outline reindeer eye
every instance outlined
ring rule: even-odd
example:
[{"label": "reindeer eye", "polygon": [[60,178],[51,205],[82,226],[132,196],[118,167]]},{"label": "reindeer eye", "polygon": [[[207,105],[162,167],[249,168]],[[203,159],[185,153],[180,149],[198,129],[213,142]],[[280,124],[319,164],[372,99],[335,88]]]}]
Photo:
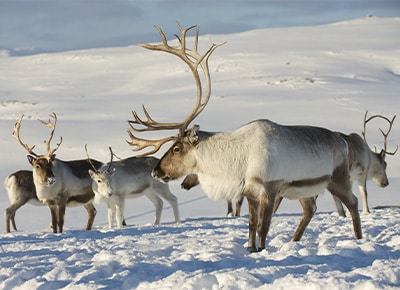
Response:
[{"label": "reindeer eye", "polygon": [[97,179],[97,183],[101,183],[101,182],[100,178],[98,181]]},{"label": "reindeer eye", "polygon": [[181,148],[179,146],[175,146],[173,149],[173,153],[180,153],[181,152]]}]

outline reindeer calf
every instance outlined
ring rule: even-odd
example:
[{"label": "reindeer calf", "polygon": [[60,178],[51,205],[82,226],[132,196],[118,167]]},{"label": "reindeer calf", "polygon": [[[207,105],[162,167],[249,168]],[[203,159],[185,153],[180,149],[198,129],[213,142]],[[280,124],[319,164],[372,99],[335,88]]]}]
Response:
[{"label": "reindeer calf", "polygon": [[108,209],[108,225],[110,229],[114,227],[114,219],[116,215],[117,228],[122,228],[123,222],[123,213],[126,198],[137,198],[144,195],[154,204],[156,211],[154,223],[159,225],[163,206],[161,197],[168,201],[173,209],[176,223],[180,222],[177,199],[170,191],[168,185],[160,182],[151,177],[151,171],[157,163],[158,159],[152,157],[140,158],[132,157],[115,162],[111,161],[101,167],[97,170],[89,170],[89,174],[92,179],[92,188],[95,194],[95,203],[106,202]]}]

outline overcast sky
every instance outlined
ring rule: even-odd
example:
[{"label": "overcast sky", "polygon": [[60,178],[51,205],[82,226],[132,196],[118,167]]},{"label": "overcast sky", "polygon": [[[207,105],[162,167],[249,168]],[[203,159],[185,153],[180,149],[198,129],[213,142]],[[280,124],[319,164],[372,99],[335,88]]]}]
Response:
[{"label": "overcast sky", "polygon": [[[240,1],[216,0],[195,1],[191,0],[142,0],[138,1],[128,0],[68,0],[0,0],[0,50],[9,50],[11,55],[21,55],[42,52],[51,52],[89,48],[132,45],[141,42],[159,41],[159,37],[152,25],[159,25],[166,31],[176,32],[175,21],[179,21],[184,27],[195,24],[200,26],[201,34],[211,33],[215,34],[239,32],[257,28],[263,28],[283,26],[321,24],[363,17],[368,15],[383,16],[400,16],[400,0],[365,0],[361,1],[345,0],[284,1],[280,0],[270,1],[254,1],[244,0]],[[324,13],[313,13],[321,10],[322,5]]]}]

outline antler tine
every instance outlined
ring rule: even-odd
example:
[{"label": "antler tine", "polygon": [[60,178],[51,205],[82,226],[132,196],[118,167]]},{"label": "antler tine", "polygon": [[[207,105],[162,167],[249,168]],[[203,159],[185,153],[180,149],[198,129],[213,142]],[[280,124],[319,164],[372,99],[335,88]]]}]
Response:
[{"label": "antler tine", "polygon": [[368,144],[366,138],[366,122],[367,124],[366,119],[368,111],[366,111],[364,117],[363,127],[362,132],[363,138],[365,143]]},{"label": "antler tine", "polygon": [[[195,69],[197,73],[197,66],[200,65],[202,68],[206,83],[206,92],[204,97],[202,97],[202,88],[200,79],[197,74],[197,79],[195,75],[195,78],[198,89],[198,94],[195,105],[191,113],[188,117],[184,120],[182,128],[180,133],[183,134],[185,130],[188,126],[203,110],[207,104],[209,100],[211,93],[211,84],[209,71],[208,64],[208,60],[211,55],[216,48],[225,44],[225,42],[218,44],[213,44],[206,53],[202,56],[198,54],[197,49],[197,38],[198,36],[196,32],[195,50],[191,51],[192,50],[187,50],[187,54],[188,54],[194,58],[199,58]],[[195,74],[195,72],[192,73]]]},{"label": "antler tine", "polygon": [[396,117],[396,115],[395,114],[391,121],[387,117],[381,116],[380,117],[388,121],[389,123],[389,127],[387,133],[385,134],[381,128],[380,130],[384,137],[384,149],[385,154],[392,155],[393,157],[398,150],[398,144],[396,147],[395,151],[391,152],[388,152],[387,149],[387,138],[392,128],[394,121]]},{"label": "antler tine", "polygon": [[19,133],[21,125],[22,120],[24,116],[25,115],[21,115],[21,117],[17,119],[16,124],[15,122],[14,129],[12,135],[20,144],[23,147],[32,155],[37,157],[40,156],[33,152],[34,147],[35,149],[35,145],[34,145],[31,147],[24,143],[22,141],[20,138]]},{"label": "antler tine", "polygon": [[85,149],[89,164],[91,165],[92,169],[96,172],[98,172],[98,170],[91,161],[91,159],[88,152],[87,148],[87,144],[85,144]]},{"label": "antler tine", "polygon": [[389,122],[390,122],[389,119],[381,115],[374,115],[370,116],[367,120],[368,109],[365,113],[364,118],[363,128],[362,133],[365,143],[367,143],[366,136],[366,124],[373,119],[376,118],[380,117],[381,118],[385,119]]},{"label": "antler tine", "polygon": [[112,165],[114,154],[112,150],[111,146],[109,146],[110,156],[111,154],[109,165],[107,169],[107,172],[111,172],[110,171]]},{"label": "antler tine", "polygon": [[385,120],[389,123],[389,127],[387,133],[384,133],[384,132],[381,128],[379,129],[383,135],[384,137],[384,146],[383,151],[386,153],[384,154],[393,155],[398,151],[398,147],[397,145],[395,151],[391,152],[388,152],[387,149],[387,139],[390,132],[392,128],[396,116],[395,114],[391,121],[388,117],[379,114],[370,116],[367,120],[367,115],[368,111],[366,111],[364,118],[364,122],[362,134],[364,138],[364,140],[367,144],[365,133],[366,129],[366,124],[370,121],[375,118],[380,118]]},{"label": "antler tine", "polygon": [[[54,148],[56,149],[51,150],[50,144],[52,140],[56,126],[57,122],[57,117],[55,113],[54,112],[48,116],[50,116],[50,117],[48,122],[45,122],[39,119],[37,120],[47,127],[51,128],[52,129],[49,139],[46,141],[45,142],[47,150],[47,155],[46,153],[45,157],[51,157],[59,148],[62,142],[62,137],[60,137],[60,142],[55,145],[58,145]],[[54,123],[51,122],[51,119],[55,120],[54,121]]]},{"label": "antler tine", "polygon": [[[132,111],[132,114],[134,118],[134,120],[128,120],[128,123],[133,131],[140,132],[156,130],[169,130],[176,129],[179,124],[180,123],[161,123],[157,122],[152,119],[144,105],[142,105],[143,111],[147,119],[146,121],[140,118],[136,112],[137,111]],[[132,125],[135,124],[142,125],[146,128],[136,128]]]},{"label": "antler tine", "polygon": [[174,136],[168,137],[158,140],[152,140],[139,138],[133,135],[131,131],[129,129],[127,132],[131,139],[131,141],[125,141],[131,146],[135,146],[135,148],[131,151],[137,152],[142,150],[148,147],[154,147],[153,149],[145,153],[138,155],[135,156],[138,157],[142,157],[148,155],[154,154],[155,153],[160,149],[162,145],[170,141],[172,141],[176,139],[176,137]]}]

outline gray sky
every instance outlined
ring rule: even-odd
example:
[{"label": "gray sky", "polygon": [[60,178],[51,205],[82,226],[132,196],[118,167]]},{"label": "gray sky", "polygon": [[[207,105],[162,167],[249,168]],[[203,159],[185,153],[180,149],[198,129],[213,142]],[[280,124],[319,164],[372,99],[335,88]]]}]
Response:
[{"label": "gray sky", "polygon": [[368,15],[381,16],[400,16],[400,0],[365,0],[361,1],[349,0],[304,0],[290,1],[280,0],[260,1],[244,0],[240,1],[216,0],[195,1],[191,0],[116,0],[112,1],[108,0],[0,0],[0,50],[9,50],[11,55],[21,55],[42,52],[53,52],[89,48],[132,45],[141,42],[159,41],[159,36],[152,25],[158,25],[166,31],[176,32],[175,21],[179,21],[183,27],[195,24],[200,26],[201,34],[216,34],[240,32],[252,29],[284,26],[321,24],[363,17]]}]

